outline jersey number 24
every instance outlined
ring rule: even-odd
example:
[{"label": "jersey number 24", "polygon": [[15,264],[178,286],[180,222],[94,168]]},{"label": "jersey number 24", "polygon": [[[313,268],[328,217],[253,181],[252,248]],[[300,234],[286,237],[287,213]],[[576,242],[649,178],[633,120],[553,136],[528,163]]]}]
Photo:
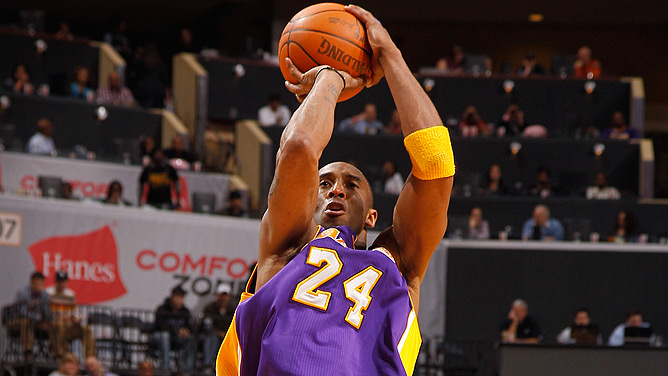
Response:
[{"label": "jersey number 24", "polygon": [[[292,299],[297,302],[326,311],[331,297],[331,292],[320,290],[319,287],[340,273],[343,265],[336,251],[331,249],[312,246],[309,250],[306,262],[310,265],[318,267],[318,270],[297,284]],[[349,309],[344,320],[358,330],[361,326],[364,316],[362,312],[368,308],[372,300],[371,291],[382,275],[381,271],[371,266],[369,266],[343,282],[346,298],[354,303]]]}]

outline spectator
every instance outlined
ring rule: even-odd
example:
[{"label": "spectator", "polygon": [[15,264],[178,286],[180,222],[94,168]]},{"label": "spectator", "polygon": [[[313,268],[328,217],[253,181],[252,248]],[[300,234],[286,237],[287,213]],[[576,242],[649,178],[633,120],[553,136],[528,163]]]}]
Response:
[{"label": "spectator", "polygon": [[490,166],[487,172],[484,185],[479,188],[478,195],[486,197],[490,197],[505,196],[510,195],[510,190],[505,184],[502,177],[502,172],[500,167],[497,163]]},{"label": "spectator", "polygon": [[[591,323],[589,311],[585,308],[579,308],[576,312],[572,323],[561,331],[557,337],[557,342],[561,344],[586,343],[595,343],[601,346],[602,342],[602,338],[598,326]],[[583,335],[576,333],[577,330],[584,330]]]},{"label": "spectator", "polygon": [[502,116],[497,125],[497,134],[500,136],[508,135],[509,136],[514,136],[521,135],[526,127],[524,119],[524,114],[517,105],[513,104],[508,106],[505,112]]},{"label": "spectator", "polygon": [[71,200],[77,200],[79,199],[75,197],[73,193],[73,189],[71,183],[67,182],[63,182],[61,186],[61,197],[62,199]]},{"label": "spectator", "polygon": [[131,206],[131,204],[124,199],[122,195],[123,191],[123,186],[119,181],[115,180],[109,184],[107,191],[107,195],[103,202],[107,204],[122,206]]},{"label": "spectator", "polygon": [[518,71],[518,75],[522,77],[528,77],[534,75],[544,75],[546,72],[543,66],[537,63],[535,55],[531,52],[527,52],[524,57],[522,63],[522,67],[520,67]]},{"label": "spectator", "polygon": [[340,131],[345,132],[352,132],[360,134],[369,134],[373,135],[378,134],[383,131],[383,124],[377,118],[377,109],[375,104],[367,103],[364,108],[363,112],[350,118],[344,119],[340,125]]},{"label": "spectator", "polygon": [[529,195],[543,198],[555,196],[557,191],[555,187],[552,186],[551,181],[551,172],[549,168],[544,167],[540,167],[537,172],[536,179],[536,183],[530,188]]},{"label": "spectator", "polygon": [[154,374],[154,369],[152,363],[148,360],[144,360],[146,361],[141,362],[138,367],[138,375],[141,376],[153,376]]},{"label": "spectator", "polygon": [[586,197],[589,199],[619,199],[621,195],[618,189],[614,187],[608,185],[607,180],[607,175],[603,172],[598,172],[595,177],[595,185],[587,188],[586,193]]},{"label": "spectator", "polygon": [[146,108],[163,108],[168,90],[168,76],[166,67],[164,62],[157,47],[154,43],[149,43],[144,48],[138,49],[135,55],[135,64],[131,74],[134,84],[132,86],[137,102]]},{"label": "spectator", "polygon": [[243,217],[248,216],[243,207],[243,201],[242,197],[241,192],[237,190],[234,190],[229,193],[228,200],[228,206],[220,212],[220,214],[230,216]]},{"label": "spectator", "polygon": [[507,343],[535,344],[542,341],[542,333],[536,320],[528,315],[528,305],[524,300],[518,299],[513,302],[507,319],[503,321],[500,327],[502,342]]},{"label": "spectator", "polygon": [[462,48],[458,45],[454,45],[451,50],[450,54],[446,58],[445,60],[447,72],[452,75],[460,75],[464,73],[464,63],[465,55]]},{"label": "spectator", "polygon": [[27,152],[31,154],[51,155],[55,155],[56,149],[54,141],[52,137],[53,131],[53,124],[48,118],[42,118],[37,121],[37,131],[29,140],[27,146]]},{"label": "spectator", "polygon": [[25,63],[20,63],[14,66],[13,72],[11,77],[5,79],[4,83],[4,87],[8,90],[10,90],[16,93],[24,94],[29,95],[34,93],[35,89],[30,80],[30,73]]},{"label": "spectator", "polygon": [[435,69],[445,72],[449,71],[448,70],[447,58],[445,57],[443,57],[438,60],[437,61],[435,65]]},{"label": "spectator", "polygon": [[636,233],[638,221],[636,216],[633,212],[627,211],[619,211],[617,214],[613,234],[607,239],[611,242],[623,243],[626,242],[637,242],[638,238]]},{"label": "spectator", "polygon": [[117,374],[107,371],[100,361],[96,356],[88,356],[85,360],[85,364],[86,370],[88,375],[93,376],[118,376]]},{"label": "spectator", "polygon": [[184,166],[179,169],[190,169],[190,166],[194,163],[195,159],[194,155],[185,149],[185,144],[183,136],[176,134],[172,139],[171,147],[164,150],[165,157],[169,160],[171,165],[176,168],[175,163],[171,162],[176,159],[180,159],[188,163],[186,164],[176,165],[179,166]]},{"label": "spectator", "polygon": [[469,211],[468,234],[468,239],[481,240],[489,239],[490,235],[489,229],[489,225],[488,221],[483,219],[482,209],[478,207],[474,207]]},{"label": "spectator", "polygon": [[84,352],[86,356],[93,356],[95,353],[95,344],[92,332],[90,328],[82,325],[80,319],[75,315],[76,307],[76,297],[75,292],[67,287],[68,281],[68,275],[66,271],[57,271],[55,277],[55,281],[54,285],[46,289],[50,299],[50,305],[53,317],[52,326],[53,340],[56,343],[51,347],[56,350],[52,355],[59,357],[66,353],[72,340],[83,340]]},{"label": "spectator", "polygon": [[59,368],[48,375],[50,376],[75,376],[79,375],[79,361],[75,355],[70,352],[66,352],[60,359],[59,364]]},{"label": "spectator", "polygon": [[223,283],[218,286],[215,294],[216,299],[208,304],[203,310],[202,331],[200,338],[202,344],[205,367],[214,368],[217,354],[221,344],[233,319],[235,307],[231,303],[231,287],[228,283]]},{"label": "spectator", "polygon": [[258,112],[258,121],[261,125],[266,127],[271,126],[286,126],[291,116],[291,113],[287,106],[282,103],[281,97],[277,94],[271,94],[268,99],[268,104],[260,108]]},{"label": "spectator", "polygon": [[638,138],[638,134],[636,130],[629,127],[626,123],[623,113],[619,111],[615,111],[612,116],[611,126],[603,131],[601,137],[606,139],[625,140]]},{"label": "spectator", "polygon": [[169,355],[170,351],[180,351],[180,355],[184,360],[184,372],[190,372],[194,370],[194,366],[196,347],[192,334],[191,325],[191,316],[190,311],[183,305],[186,293],[181,287],[177,286],[171,292],[170,297],[166,298],[163,304],[157,308],[155,315],[155,330],[153,337],[157,343],[161,358],[161,367],[164,371],[169,369],[170,359]]},{"label": "spectator", "polygon": [[396,163],[391,160],[387,160],[382,163],[381,169],[384,175],[384,193],[399,195],[404,185],[404,180],[401,175],[397,170]]},{"label": "spectator", "polygon": [[479,135],[489,135],[490,131],[487,123],[482,120],[474,106],[470,105],[465,109],[460,118],[459,127],[461,135],[465,137],[475,137]]},{"label": "spectator", "polygon": [[201,47],[195,44],[192,32],[189,28],[185,27],[180,30],[179,39],[176,44],[176,53],[186,52],[187,53],[193,53],[197,54],[201,51]]},{"label": "spectator", "polygon": [[395,135],[402,135],[401,122],[398,111],[395,109],[392,114],[392,116],[390,122],[386,125],[384,130],[384,134]]},{"label": "spectator", "polygon": [[50,302],[48,294],[44,290],[44,282],[45,278],[43,274],[39,272],[33,272],[30,278],[30,286],[22,289],[17,292],[14,305],[16,309],[11,317],[7,318],[7,331],[11,336],[20,337],[20,342],[26,358],[27,363],[31,361],[33,357],[34,336],[42,337],[51,336],[51,327],[52,313],[50,307]]},{"label": "spectator", "polygon": [[595,78],[599,78],[601,75],[601,66],[600,62],[596,59],[592,59],[592,52],[590,48],[586,46],[583,46],[579,48],[576,56],[576,60],[573,65],[574,76],[580,78],[586,78],[590,79]]},{"label": "spectator", "polygon": [[563,240],[564,234],[564,230],[562,224],[556,219],[550,217],[550,212],[547,206],[540,204],[534,208],[533,217],[524,222],[522,233],[523,240],[535,240],[546,241]]},{"label": "spectator", "polygon": [[70,88],[70,95],[74,98],[83,99],[89,102],[93,102],[95,94],[93,90],[89,86],[89,69],[83,66],[79,66],[81,67],[77,67],[74,73],[74,82],[71,83]]},{"label": "spectator", "polygon": [[[164,162],[164,152],[160,149],[156,149],[153,154],[152,163],[143,170],[139,180],[140,189],[139,206],[146,204],[158,208],[171,210],[178,207],[179,187],[178,176],[176,170],[171,166]],[[175,191],[176,200],[172,201],[172,191]]]},{"label": "spectator", "polygon": [[[643,321],[642,311],[633,308],[628,311],[625,322],[617,326],[613,331],[609,338],[608,343],[609,346],[621,346],[625,344],[625,332],[626,328],[630,327],[645,328],[649,328],[652,326],[648,323]],[[649,343],[654,343],[655,339],[653,333],[649,339]]]},{"label": "spectator", "polygon": [[97,103],[102,104],[130,107],[134,106],[135,102],[134,98],[130,90],[126,87],[121,85],[119,73],[113,72],[108,75],[108,82],[106,86],[102,86],[97,89],[96,98],[97,96]]},{"label": "spectator", "polygon": [[58,31],[54,34],[54,38],[58,40],[70,40],[74,39],[74,37],[70,30],[69,24],[65,21],[61,21],[59,25],[59,27]]},{"label": "spectator", "polygon": [[121,19],[117,18],[112,21],[113,26],[113,30],[109,31],[104,34],[103,40],[107,43],[113,46],[116,51],[123,57],[126,62],[132,61],[133,56],[131,47],[127,33],[127,22]]},{"label": "spectator", "polygon": [[140,152],[142,159],[142,165],[145,167],[149,165],[151,160],[151,157],[156,148],[156,144],[155,139],[151,136],[147,136],[142,138],[140,142]]}]

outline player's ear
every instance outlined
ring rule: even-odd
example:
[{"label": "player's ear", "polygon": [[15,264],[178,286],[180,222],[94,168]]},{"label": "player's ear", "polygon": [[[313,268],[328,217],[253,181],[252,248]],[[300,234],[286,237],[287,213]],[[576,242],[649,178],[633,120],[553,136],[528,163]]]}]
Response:
[{"label": "player's ear", "polygon": [[378,217],[378,211],[372,208],[368,210],[367,215],[365,221],[365,228],[374,228]]}]

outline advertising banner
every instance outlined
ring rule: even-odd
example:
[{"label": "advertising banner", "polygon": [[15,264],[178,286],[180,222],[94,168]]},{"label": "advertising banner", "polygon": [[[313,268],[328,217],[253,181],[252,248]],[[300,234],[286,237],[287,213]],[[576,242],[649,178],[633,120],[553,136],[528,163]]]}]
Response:
[{"label": "advertising banner", "polygon": [[[40,176],[51,177],[59,177],[64,181],[69,182],[72,186],[74,196],[79,198],[102,199],[106,197],[109,183],[113,180],[117,180],[123,185],[123,198],[133,205],[137,204],[139,188],[139,178],[143,167],[93,161],[32,155],[20,153],[4,152],[0,154],[1,184],[7,192],[22,192],[29,195],[33,195],[39,187],[38,180]],[[227,201],[230,176],[224,174],[202,173],[196,173],[188,171],[178,171],[181,191],[180,196],[180,202],[183,209],[189,211],[191,207],[191,198],[193,192],[206,193],[214,193],[216,197],[216,210],[225,206]]]},{"label": "advertising banner", "polygon": [[[155,309],[169,294],[172,288],[180,286],[187,292],[185,305],[196,312],[213,299],[213,294],[219,284],[229,282],[235,295],[242,291],[258,253],[259,220],[165,211],[142,208],[122,208],[98,203],[2,194],[0,198],[0,286],[0,306],[12,303],[17,290],[28,286],[30,274],[36,270],[45,274],[47,287],[53,284],[56,271],[67,270],[69,277],[69,287],[75,291],[79,304],[97,304],[118,308]],[[422,286],[419,317],[423,335],[440,335],[444,326],[445,276],[445,250],[442,245],[437,251]]]}]

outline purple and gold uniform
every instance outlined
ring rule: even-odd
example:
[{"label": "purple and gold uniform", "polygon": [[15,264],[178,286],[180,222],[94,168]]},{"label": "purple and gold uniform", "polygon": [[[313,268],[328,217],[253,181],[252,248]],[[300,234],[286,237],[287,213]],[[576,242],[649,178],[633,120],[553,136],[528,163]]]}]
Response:
[{"label": "purple and gold uniform", "polygon": [[349,227],[342,226],[328,229],[319,228],[316,236],[285,266],[253,295],[245,292],[235,314],[235,318],[219,351],[217,362],[217,376],[244,375],[412,375],[421,342],[417,319],[405,281],[388,250],[381,248],[366,251],[353,249],[356,235]]}]

